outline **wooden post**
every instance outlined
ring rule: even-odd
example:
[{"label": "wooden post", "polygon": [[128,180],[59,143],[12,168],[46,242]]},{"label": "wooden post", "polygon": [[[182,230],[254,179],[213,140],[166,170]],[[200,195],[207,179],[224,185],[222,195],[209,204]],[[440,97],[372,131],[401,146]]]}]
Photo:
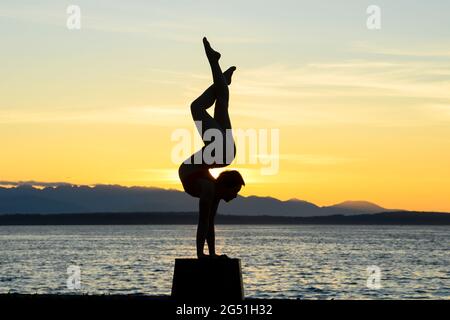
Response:
[{"label": "wooden post", "polygon": [[244,297],[244,293],[240,261],[239,259],[221,258],[214,259],[208,258],[202,259],[175,259],[175,264],[172,289],[172,298],[178,301],[214,302],[235,301],[242,301]]}]

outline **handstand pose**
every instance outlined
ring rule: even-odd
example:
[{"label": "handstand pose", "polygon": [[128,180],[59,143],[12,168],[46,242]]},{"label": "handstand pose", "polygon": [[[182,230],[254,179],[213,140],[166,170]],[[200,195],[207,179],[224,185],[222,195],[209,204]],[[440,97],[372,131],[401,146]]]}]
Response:
[{"label": "handstand pose", "polygon": [[[199,198],[199,218],[196,239],[197,258],[209,257],[213,258],[220,257],[215,253],[215,233],[214,222],[219,202],[222,199],[228,202],[236,197],[241,188],[245,183],[239,172],[234,170],[222,172],[216,180],[210,173],[208,169],[228,166],[235,157],[235,147],[232,135],[226,133],[231,131],[231,124],[228,112],[229,91],[228,86],[231,82],[232,75],[236,68],[231,67],[223,73],[219,64],[220,54],[212,49],[207,39],[203,38],[204,48],[212,71],[213,83],[208,89],[191,104],[191,113],[194,121],[202,127],[196,126],[205,144],[203,148],[182,163],[179,169],[179,176],[185,191],[192,196]],[[224,161],[204,161],[204,150],[211,142],[205,140],[204,133],[210,129],[220,132],[224,143],[221,151]],[[210,116],[206,110],[215,103],[214,117]],[[208,244],[209,256],[204,254],[204,248],[205,240]]]}]

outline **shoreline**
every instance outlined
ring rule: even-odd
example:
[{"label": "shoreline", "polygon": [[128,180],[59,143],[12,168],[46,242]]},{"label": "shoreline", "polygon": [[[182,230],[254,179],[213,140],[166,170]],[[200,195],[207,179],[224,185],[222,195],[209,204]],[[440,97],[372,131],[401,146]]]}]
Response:
[{"label": "shoreline", "polygon": [[[315,216],[311,217],[279,216],[262,215],[258,216],[240,215],[226,215],[218,214],[216,222],[217,225],[330,225],[446,225],[450,225],[450,214],[444,213],[399,211],[401,212],[387,212],[374,214],[348,215]],[[128,213],[122,212],[114,212],[112,213],[90,213],[38,214],[0,214],[0,226],[27,225],[196,225],[198,221],[198,213],[188,212],[132,212]]]}]

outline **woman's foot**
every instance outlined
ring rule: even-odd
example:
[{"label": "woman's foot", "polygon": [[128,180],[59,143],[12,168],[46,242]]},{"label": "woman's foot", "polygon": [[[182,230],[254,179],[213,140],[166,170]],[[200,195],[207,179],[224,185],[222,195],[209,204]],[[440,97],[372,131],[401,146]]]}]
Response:
[{"label": "woman's foot", "polygon": [[209,255],[207,255],[203,253],[201,254],[197,254],[198,259],[202,259],[209,258]]},{"label": "woman's foot", "polygon": [[220,59],[221,55],[220,53],[212,49],[212,48],[209,42],[205,36],[203,39],[203,42],[206,54],[208,58],[208,60],[213,61],[217,61]]},{"label": "woman's foot", "polygon": [[226,259],[230,258],[228,256],[224,254],[220,255],[214,254],[207,255],[203,253],[199,254],[197,254],[198,259]]},{"label": "woman's foot", "polygon": [[220,255],[214,254],[215,255],[211,255],[208,257],[215,259],[226,259],[230,258],[228,256],[224,254]]},{"label": "woman's foot", "polygon": [[232,84],[231,83],[233,72],[237,69],[235,68],[237,67],[233,66],[229,68],[223,73],[223,75],[227,84],[228,85]]}]

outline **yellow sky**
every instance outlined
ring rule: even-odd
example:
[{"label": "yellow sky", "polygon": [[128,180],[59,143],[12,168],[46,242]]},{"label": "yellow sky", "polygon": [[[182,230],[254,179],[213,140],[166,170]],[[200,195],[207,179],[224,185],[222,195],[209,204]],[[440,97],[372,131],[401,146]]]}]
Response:
[{"label": "yellow sky", "polygon": [[[231,88],[230,114],[235,128],[250,129],[280,129],[279,171],[272,176],[261,175],[261,164],[234,165],[242,171],[247,184],[241,194],[273,196],[281,199],[298,198],[324,206],[347,200],[369,200],[387,208],[450,211],[450,48],[437,39],[426,39],[417,28],[417,38],[404,39],[407,32],[400,28],[371,33],[364,29],[364,9],[360,28],[337,24],[340,33],[333,37],[335,23],[319,27],[311,21],[303,21],[298,34],[290,29],[283,29],[283,20],[264,31],[262,21],[255,20],[248,29],[237,29],[246,23],[241,16],[233,18],[237,22],[226,34],[220,27],[222,20],[207,34],[223,55],[222,66],[238,65]],[[119,14],[89,7],[84,29],[77,33],[69,32],[58,24],[58,8],[49,3],[44,9],[53,14],[33,16],[32,11],[16,10],[11,3],[10,14],[2,16],[5,49],[1,57],[4,63],[0,85],[0,169],[0,181],[60,181],[81,184],[111,184],[151,186],[182,189],[177,177],[178,164],[171,161],[172,142],[171,135],[177,129],[193,130],[188,105],[212,82],[201,45],[201,37],[210,20],[195,20],[198,26],[179,19],[175,14],[151,25],[158,34],[147,32],[143,19],[110,21]],[[313,33],[319,29],[328,35],[319,42]],[[432,30],[433,22],[431,18],[425,26]],[[138,13],[138,8],[131,7],[130,13]]]}]

